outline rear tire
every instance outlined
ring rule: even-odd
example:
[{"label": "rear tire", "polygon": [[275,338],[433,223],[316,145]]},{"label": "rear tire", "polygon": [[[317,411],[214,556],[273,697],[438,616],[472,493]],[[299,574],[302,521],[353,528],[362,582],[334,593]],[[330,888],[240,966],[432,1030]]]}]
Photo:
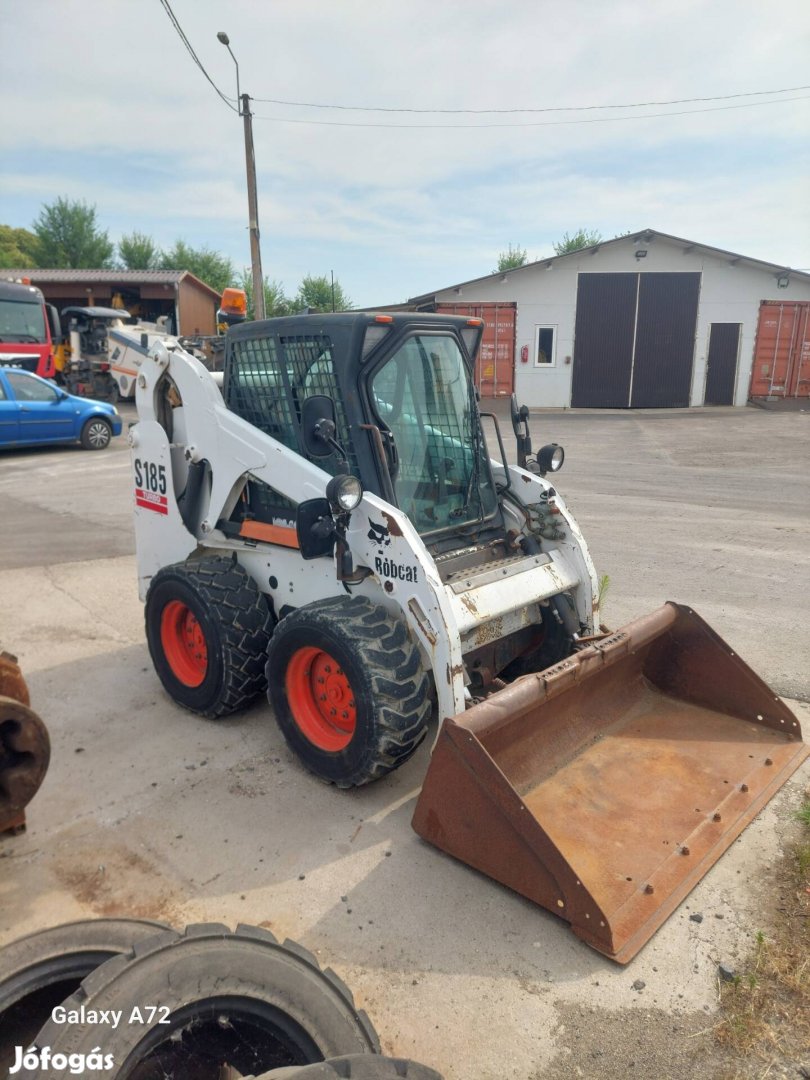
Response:
[{"label": "rear tire", "polygon": [[270,646],[266,671],[269,698],[285,740],[302,761],[318,778],[345,788],[366,784],[399,767],[411,756],[425,736],[431,712],[430,684],[418,651],[403,622],[363,597],[334,597],[299,608],[279,623]]},{"label": "rear tire", "polygon": [[94,417],[87,421],[82,429],[80,439],[82,447],[87,450],[103,450],[109,446],[112,436],[112,427],[108,421],[100,417]]},{"label": "rear tire", "polygon": [[212,557],[196,561],[171,565],[160,570],[153,579],[147,595],[145,610],[146,633],[150,654],[160,680],[171,697],[185,708],[209,718],[220,718],[246,706],[267,687],[264,672],[267,648],[273,628],[273,618],[266,601],[253,580],[239,564],[225,557]]}]

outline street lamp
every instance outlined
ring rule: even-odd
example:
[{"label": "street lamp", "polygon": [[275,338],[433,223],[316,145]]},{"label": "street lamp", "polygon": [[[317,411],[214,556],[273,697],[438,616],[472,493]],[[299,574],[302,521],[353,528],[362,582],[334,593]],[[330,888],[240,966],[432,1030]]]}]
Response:
[{"label": "street lamp", "polygon": [[254,306],[254,318],[265,319],[266,313],[261,260],[255,161],[251,114],[249,106],[249,94],[241,94],[239,78],[239,66],[231,49],[228,34],[222,31],[217,33],[217,38],[228,50],[236,66],[237,96],[239,104],[239,115],[243,117],[244,130],[249,216],[249,225]]}]

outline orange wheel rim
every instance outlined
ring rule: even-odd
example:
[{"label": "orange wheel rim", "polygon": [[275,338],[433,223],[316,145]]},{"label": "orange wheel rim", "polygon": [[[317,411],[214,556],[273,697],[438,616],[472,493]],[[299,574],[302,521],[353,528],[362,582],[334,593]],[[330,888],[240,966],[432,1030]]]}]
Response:
[{"label": "orange wheel rim", "polygon": [[287,669],[285,684],[287,698],[294,721],[305,737],[317,748],[327,752],[341,752],[351,741],[356,731],[356,700],[350,682],[340,665],[327,653],[315,647],[303,647],[294,652]]},{"label": "orange wheel rim", "polygon": [[189,607],[178,600],[168,602],[161,614],[160,632],[162,649],[173,674],[183,685],[193,688],[200,686],[204,680],[208,669],[207,645],[204,633],[199,621]]}]

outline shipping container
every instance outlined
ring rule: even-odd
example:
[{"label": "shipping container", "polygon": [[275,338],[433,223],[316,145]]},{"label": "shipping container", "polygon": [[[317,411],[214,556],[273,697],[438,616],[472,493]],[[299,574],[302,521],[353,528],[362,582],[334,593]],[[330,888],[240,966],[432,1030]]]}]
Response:
[{"label": "shipping container", "polygon": [[798,398],[810,396],[810,301],[763,301],[760,306],[758,326],[750,388],[751,398]]},{"label": "shipping container", "polygon": [[516,303],[441,303],[436,306],[437,313],[465,315],[484,319],[484,333],[475,371],[475,384],[482,398],[492,398],[511,395],[514,387],[515,343]]}]

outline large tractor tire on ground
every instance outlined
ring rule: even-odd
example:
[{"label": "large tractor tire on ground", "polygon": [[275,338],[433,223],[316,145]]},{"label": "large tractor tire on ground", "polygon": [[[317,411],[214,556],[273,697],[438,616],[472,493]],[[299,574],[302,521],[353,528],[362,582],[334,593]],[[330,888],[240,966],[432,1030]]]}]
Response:
[{"label": "large tractor tire on ground", "polygon": [[254,1080],[442,1080],[442,1075],[433,1069],[410,1060],[378,1056],[360,1055],[349,1055],[302,1067],[291,1067],[276,1069],[263,1074]]},{"label": "large tractor tire on ground", "polygon": [[295,610],[278,625],[269,649],[267,667],[268,694],[285,739],[307,767],[321,779],[346,788],[371,782],[405,763],[426,735],[431,709],[430,683],[417,649],[404,623],[367,599],[349,596],[326,599]]},{"label": "large tractor tire on ground", "polygon": [[226,557],[212,557],[165,566],[153,577],[146,600],[145,617],[148,646],[157,673],[169,695],[181,705],[208,718],[223,717],[247,705],[265,690],[265,665],[267,648],[273,628],[273,619],[269,606],[253,580],[238,563]]},{"label": "large tractor tire on ground", "polygon": [[79,921],[43,930],[13,941],[0,950],[0,1072],[13,1063],[13,1045],[28,1046],[51,1014],[53,1008],[77,990],[82,980],[100,965],[116,955],[130,952],[134,945],[166,929],[165,924],[145,920],[109,918]]},{"label": "large tractor tire on ground", "polygon": [[[64,1004],[67,1010],[82,1010],[88,1019],[68,1026],[49,1021],[37,1036],[36,1048],[50,1047],[51,1055],[90,1054],[96,1047],[112,1057],[115,1066],[103,1074],[110,1080],[156,1080],[167,1075],[176,1080],[219,1080],[225,1064],[242,1076],[284,1066],[303,1065],[346,1054],[378,1054],[379,1041],[367,1015],[356,1009],[349,989],[329,970],[322,970],[313,955],[292,941],[280,944],[268,930],[240,925],[234,932],[218,924],[189,926],[182,935],[169,930],[96,969]],[[102,1011],[121,1010],[122,1022],[115,1028],[88,1022]],[[22,1069],[18,1076],[30,1079],[42,1077],[40,1069]]]}]

